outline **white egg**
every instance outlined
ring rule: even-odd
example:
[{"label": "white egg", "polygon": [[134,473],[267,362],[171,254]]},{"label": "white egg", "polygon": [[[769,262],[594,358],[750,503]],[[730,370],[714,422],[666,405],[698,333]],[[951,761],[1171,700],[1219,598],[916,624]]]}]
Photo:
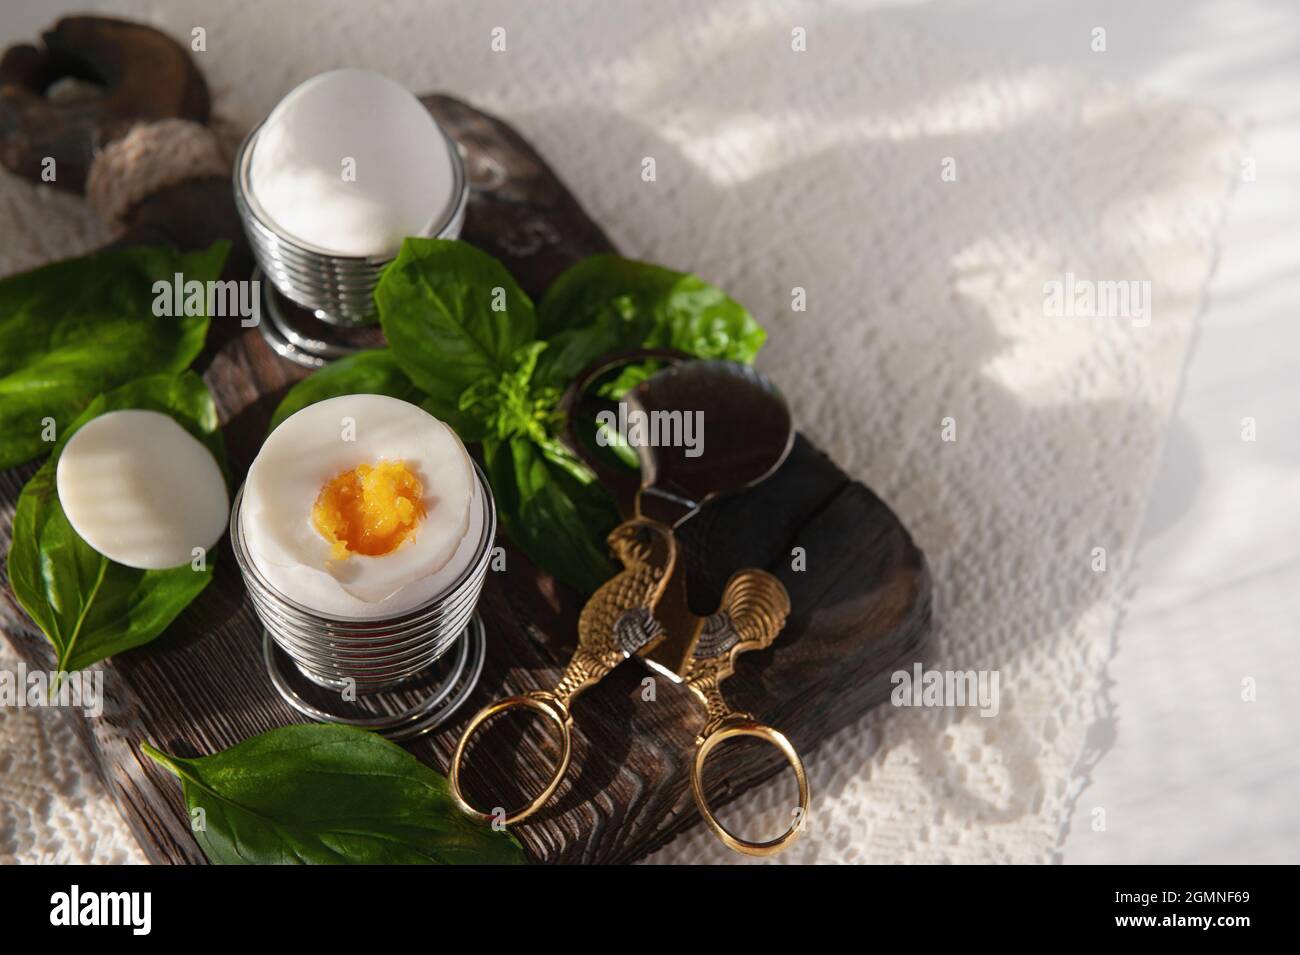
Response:
[{"label": "white egg", "polygon": [[429,235],[444,219],[452,201],[453,169],[447,142],[431,115],[409,91],[381,74],[361,69],[342,69],[321,74],[297,86],[275,108],[260,129],[253,146],[249,189],[256,203],[280,230],[309,245],[340,255],[392,256],[405,236]]},{"label": "white egg", "polygon": [[[267,582],[288,599],[319,614],[347,618],[378,618],[398,615],[427,602],[447,589],[470,564],[484,531],[483,506],[477,475],[456,432],[417,406],[388,396],[362,394],[337,397],[313,404],[292,415],[269,435],[248,473],[243,489],[240,524],[250,557]],[[410,535],[389,553],[373,556],[355,552],[337,559],[330,543],[313,524],[312,512],[321,491],[331,480],[362,465],[374,466],[383,461],[402,463],[421,483],[423,514]]]},{"label": "white egg", "polygon": [[164,569],[193,562],[195,548],[210,549],[223,534],[228,518],[228,495],[220,467],[208,449],[168,415],[149,410],[119,410],[96,417],[80,428],[67,442],[56,466],[56,485],[60,503],[74,530],[88,545],[111,560],[136,569]]}]

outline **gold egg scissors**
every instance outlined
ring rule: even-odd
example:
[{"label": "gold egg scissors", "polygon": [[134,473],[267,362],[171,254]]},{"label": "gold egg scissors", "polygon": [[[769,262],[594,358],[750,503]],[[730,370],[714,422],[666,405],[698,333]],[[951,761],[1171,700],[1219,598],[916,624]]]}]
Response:
[{"label": "gold egg scissors", "polygon": [[618,526],[607,538],[612,550],[622,561],[625,569],[600,587],[585,604],[578,621],[578,645],[557,685],[551,690],[540,690],[499,700],[480,711],[465,728],[453,753],[449,778],[451,793],[462,810],[485,821],[495,817],[470,806],[462,792],[460,773],[466,745],[476,729],[493,716],[513,708],[529,708],[543,715],[559,729],[562,749],[552,777],[541,793],[524,807],[499,819],[508,826],[531,816],[551,797],[568,769],[571,756],[572,716],[569,708],[573,699],[607,675],[614,667],[649,644],[662,639],[663,634],[651,614],[676,567],[677,543],[671,529],[652,520],[632,519]]},{"label": "gold egg scissors", "polygon": [[[471,817],[512,825],[530,817],[552,797],[568,770],[572,754],[572,701],[631,655],[642,656],[654,669],[689,688],[702,705],[705,713],[690,765],[690,782],[695,803],[710,829],[730,848],[746,854],[769,855],[784,849],[802,830],[809,803],[809,787],[801,758],[784,734],[728,707],[721,690],[741,653],[770,646],[783,627],[790,610],[789,595],[779,579],[755,567],[737,572],[727,583],[718,612],[701,619],[687,610],[683,564],[675,529],[719,494],[751,486],[769,475],[785,460],[794,439],[789,414],[778,392],[752,369],[726,362],[693,362],[674,366],[642,383],[623,400],[661,408],[667,396],[699,403],[710,394],[722,394],[711,406],[722,452],[712,465],[675,455],[639,453],[642,465],[639,486],[619,503],[632,514],[606,539],[623,569],[594,592],[579,616],[577,646],[556,687],[504,698],[484,708],[470,720],[454,748],[449,775],[450,790],[458,806]],[[556,726],[560,735],[560,756],[549,781],[536,797],[515,812],[485,812],[470,805],[463,792],[461,772],[469,740],[481,726],[496,715],[518,707],[534,710]],[[764,842],[746,841],[725,830],[707,801],[703,773],[709,755],[719,744],[737,737],[755,738],[775,746],[793,768],[800,793],[794,821],[780,837]],[[745,440],[742,447],[726,444],[737,439],[737,415],[763,422],[764,441]]]}]

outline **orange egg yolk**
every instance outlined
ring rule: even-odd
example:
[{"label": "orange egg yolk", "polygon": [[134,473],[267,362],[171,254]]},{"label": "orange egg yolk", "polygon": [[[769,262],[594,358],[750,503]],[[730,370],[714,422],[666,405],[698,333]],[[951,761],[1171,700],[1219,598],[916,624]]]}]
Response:
[{"label": "orange egg yolk", "polygon": [[312,524],[331,546],[333,560],[342,560],[353,554],[379,556],[392,552],[413,534],[424,514],[422,503],[423,489],[420,481],[402,461],[381,460],[374,466],[363,464],[337,475],[322,487],[312,510]]}]

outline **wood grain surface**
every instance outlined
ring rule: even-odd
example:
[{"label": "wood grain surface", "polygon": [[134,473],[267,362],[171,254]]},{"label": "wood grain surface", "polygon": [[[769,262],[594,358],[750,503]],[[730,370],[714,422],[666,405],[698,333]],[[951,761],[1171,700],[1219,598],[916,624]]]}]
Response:
[{"label": "wood grain surface", "polygon": [[[715,609],[724,581],[737,568],[759,565],[775,573],[788,587],[794,611],[773,648],[744,656],[725,690],[732,703],[786,733],[807,758],[823,740],[888,697],[890,672],[919,658],[929,629],[931,592],[925,560],[890,509],[801,437],[781,471],[757,488],[716,504],[685,527],[691,609],[703,614]],[[181,755],[204,755],[301,718],[277,697],[261,664],[259,628],[228,547],[218,554],[214,582],[157,641],[104,663],[106,709],[99,720],[76,718],[109,790],[151,861],[202,863],[176,780],[139,753],[142,740]],[[700,821],[689,792],[687,761],[704,714],[688,690],[659,678],[654,701],[643,701],[642,683],[651,672],[634,658],[576,702],[573,769],[548,807],[516,830],[531,860],[549,862],[629,862],[640,858]],[[526,291],[537,297],[560,271],[583,256],[612,249],[609,240],[531,147],[512,128],[450,97],[429,96],[425,105],[465,148],[473,187],[463,237],[504,261]],[[474,710],[497,697],[553,685],[574,642],[578,598],[507,545],[507,570],[489,574],[480,608],[489,636],[487,663],[477,691],[448,727],[407,745],[412,753],[444,772],[459,730]],[[272,354],[256,330],[239,328],[238,319],[216,319],[199,367],[218,402],[236,481],[243,479],[280,397],[305,372]],[[247,278],[250,260],[237,230],[229,184],[214,180],[182,184],[136,207],[125,242],[155,241],[193,248],[221,236],[237,240],[227,276]],[[501,805],[542,786],[558,753],[541,726],[507,717],[489,729],[472,751],[469,792]],[[775,750],[724,746],[707,778],[717,806],[785,768]],[[31,664],[52,665],[47,643],[15,603],[6,580],[0,591],[0,625]],[[35,464],[0,473],[0,545],[7,551],[12,507]],[[808,569],[791,570],[791,551],[803,546]]]}]

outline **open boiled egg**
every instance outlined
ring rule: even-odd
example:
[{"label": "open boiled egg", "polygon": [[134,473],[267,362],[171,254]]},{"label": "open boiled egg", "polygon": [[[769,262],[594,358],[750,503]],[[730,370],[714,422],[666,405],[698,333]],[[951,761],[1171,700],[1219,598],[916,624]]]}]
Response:
[{"label": "open boiled egg", "polygon": [[117,410],[93,418],[74,433],[60,454],[56,470],[56,486],[62,510],[75,531],[88,545],[112,561],[132,568],[160,570],[193,562],[197,552],[209,550],[223,534],[228,518],[228,495],[220,467],[208,449],[168,415],[150,410]]},{"label": "open boiled egg", "polygon": [[417,406],[388,396],[361,394],[335,397],[306,407],[285,420],[267,439],[249,471],[240,507],[240,526],[249,556],[267,583],[290,600],[315,613],[346,618],[377,618],[397,615],[424,604],[451,586],[471,563],[483,532],[481,492],[471,460],[455,431]]}]

